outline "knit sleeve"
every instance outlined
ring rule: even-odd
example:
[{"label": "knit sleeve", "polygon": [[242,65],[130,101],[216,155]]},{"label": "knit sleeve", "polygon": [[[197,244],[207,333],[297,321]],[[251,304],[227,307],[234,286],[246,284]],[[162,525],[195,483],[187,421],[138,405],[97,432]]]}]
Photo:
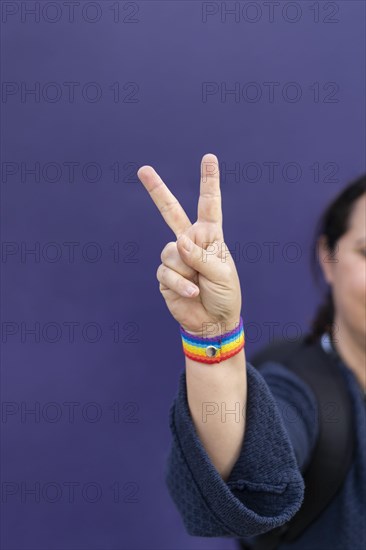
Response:
[{"label": "knit sleeve", "polygon": [[300,378],[290,370],[278,363],[268,361],[259,366],[259,371],[264,378],[274,397],[283,422],[289,435],[292,446],[294,450],[298,466],[302,473],[310,461],[319,433],[319,413],[316,398],[311,388]]},{"label": "knit sleeve", "polygon": [[[284,406],[295,399],[297,408],[302,411],[315,406],[313,396],[307,393],[307,386],[296,376],[280,365],[266,364],[262,374],[247,361],[247,398],[245,435],[241,451],[228,479],[224,481],[212,463],[197,434],[190,412],[187,398],[185,369],[180,375],[178,392],[169,411],[169,424],[172,435],[172,441],[165,469],[165,480],[170,494],[181,516],[188,533],[194,536],[215,537],[252,537],[268,531],[285,523],[300,509],[304,494],[304,482],[301,472],[301,465],[307,461],[316,437],[316,423],[305,414],[295,422]],[[275,388],[275,393],[271,392],[271,383]]]}]

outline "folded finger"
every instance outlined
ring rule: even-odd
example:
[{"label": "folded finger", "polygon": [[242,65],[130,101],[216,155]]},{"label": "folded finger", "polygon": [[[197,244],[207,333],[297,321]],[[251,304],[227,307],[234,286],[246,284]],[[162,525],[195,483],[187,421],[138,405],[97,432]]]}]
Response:
[{"label": "folded finger", "polygon": [[175,242],[169,242],[164,248],[161,254],[161,262],[168,267],[172,269],[181,275],[185,278],[195,283],[198,283],[198,272],[191,267],[186,264],[179,253],[176,240]]},{"label": "folded finger", "polygon": [[162,286],[174,291],[178,294],[183,297],[193,297],[197,296],[199,292],[199,288],[190,281],[176,272],[172,269],[163,264],[160,264],[157,270],[156,276],[159,282]]}]

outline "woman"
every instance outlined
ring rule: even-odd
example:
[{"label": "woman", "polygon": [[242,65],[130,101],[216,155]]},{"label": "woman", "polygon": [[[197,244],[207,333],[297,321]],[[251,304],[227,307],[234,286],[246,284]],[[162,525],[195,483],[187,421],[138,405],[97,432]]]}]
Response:
[{"label": "woman", "polygon": [[[251,547],[256,536],[285,524],[300,509],[304,493],[303,472],[311,457],[319,430],[317,403],[312,389],[294,373],[277,363],[267,363],[259,372],[246,360],[243,342],[240,283],[234,262],[224,242],[218,162],[216,155],[208,154],[202,158],[198,220],[192,224],[181,206],[152,167],[142,166],[137,174],[178,240],[164,246],[157,274],[160,289],[169,310],[180,326],[186,367],[181,373],[178,393],[169,412],[172,443],[166,471],[167,486],[189,534],[196,536],[239,538]],[[296,550],[359,549],[366,547],[366,440],[365,435],[366,349],[366,178],[362,177],[344,190],[330,206],[324,216],[317,242],[320,264],[331,293],[316,319],[310,339],[316,339],[328,333],[328,344],[334,347],[340,359],[338,365],[353,402],[353,414],[356,439],[356,453],[341,490],[320,517],[294,543],[277,546]],[[287,405],[295,403],[301,413],[293,423],[283,413]]]}]

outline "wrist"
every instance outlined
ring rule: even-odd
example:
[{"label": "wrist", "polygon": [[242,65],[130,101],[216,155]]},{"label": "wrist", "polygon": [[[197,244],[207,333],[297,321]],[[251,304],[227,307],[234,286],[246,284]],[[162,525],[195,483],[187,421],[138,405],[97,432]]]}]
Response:
[{"label": "wrist", "polygon": [[187,332],[181,325],[180,328],[184,354],[192,360],[208,364],[219,363],[228,359],[239,353],[244,346],[245,340],[244,329],[241,315],[239,322],[227,322],[219,323],[215,330],[211,327],[209,331],[204,329],[197,335]]},{"label": "wrist", "polygon": [[180,325],[186,333],[199,338],[211,338],[221,336],[238,328],[240,324],[241,320],[240,314],[235,320],[231,320],[219,322],[208,322],[202,324],[202,328],[198,331],[193,331],[186,329]]}]

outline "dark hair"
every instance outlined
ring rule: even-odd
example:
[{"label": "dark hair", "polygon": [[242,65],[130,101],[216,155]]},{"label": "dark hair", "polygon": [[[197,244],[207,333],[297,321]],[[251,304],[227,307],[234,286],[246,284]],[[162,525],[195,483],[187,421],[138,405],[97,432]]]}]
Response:
[{"label": "dark hair", "polygon": [[[318,276],[320,272],[320,268],[317,256],[317,246],[320,236],[324,235],[326,246],[330,254],[334,253],[336,249],[338,240],[348,231],[349,227],[350,219],[354,204],[366,191],[366,173],[352,182],[336,196],[326,209],[318,222],[315,232],[312,249],[311,266],[316,284],[319,282]],[[331,288],[328,286],[324,302],[319,306],[317,310],[311,326],[311,330],[306,338],[307,343],[312,343],[318,340],[325,331],[332,336],[332,328],[334,321],[334,303]]]}]

